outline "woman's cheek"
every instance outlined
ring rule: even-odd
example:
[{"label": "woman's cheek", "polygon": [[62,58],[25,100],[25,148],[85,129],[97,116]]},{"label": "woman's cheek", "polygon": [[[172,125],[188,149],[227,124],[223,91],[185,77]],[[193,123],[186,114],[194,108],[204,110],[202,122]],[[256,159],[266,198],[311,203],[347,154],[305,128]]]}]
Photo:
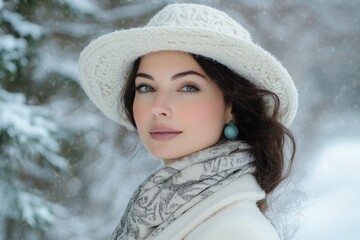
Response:
[{"label": "woman's cheek", "polygon": [[147,107],[140,103],[139,100],[135,100],[134,103],[133,107],[133,111],[135,122],[138,128],[142,126],[141,125],[144,121],[145,116],[146,114],[145,109],[147,109]]},{"label": "woman's cheek", "polygon": [[190,104],[185,108],[186,112],[186,113],[182,114],[188,116],[191,121],[195,123],[202,124],[208,124],[219,118],[222,114],[219,108],[217,103],[211,103],[211,100],[210,103],[202,100],[202,102]]}]

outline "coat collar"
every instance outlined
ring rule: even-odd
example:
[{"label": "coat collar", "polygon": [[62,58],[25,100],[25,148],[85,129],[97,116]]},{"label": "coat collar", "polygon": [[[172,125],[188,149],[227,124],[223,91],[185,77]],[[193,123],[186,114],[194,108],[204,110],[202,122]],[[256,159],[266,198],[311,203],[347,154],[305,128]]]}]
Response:
[{"label": "coat collar", "polygon": [[156,240],[182,239],[186,237],[191,231],[218,211],[227,206],[239,201],[246,200],[253,200],[256,202],[265,198],[265,193],[256,181],[254,175],[247,174],[232,182],[223,188],[208,197],[193,207],[179,218],[173,222],[168,226],[157,236]]}]

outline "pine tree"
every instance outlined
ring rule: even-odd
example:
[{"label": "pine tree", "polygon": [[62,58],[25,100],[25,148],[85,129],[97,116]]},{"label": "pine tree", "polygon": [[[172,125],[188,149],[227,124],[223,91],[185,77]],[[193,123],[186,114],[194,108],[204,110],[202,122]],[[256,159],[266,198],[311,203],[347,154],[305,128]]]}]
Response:
[{"label": "pine tree", "polygon": [[52,224],[56,214],[61,208],[56,204],[50,201],[43,191],[53,182],[57,173],[68,171],[69,165],[68,161],[60,155],[61,149],[61,142],[68,136],[65,129],[53,118],[50,110],[45,106],[41,104],[41,99],[34,99],[34,93],[39,87],[32,78],[31,73],[32,69],[31,62],[36,60],[36,49],[47,34],[41,26],[29,21],[26,17],[35,6],[35,1],[27,1],[26,8],[23,1],[14,1],[6,3],[0,2],[0,126],[0,196],[1,200],[0,209],[0,239],[27,239],[31,237],[39,239]]}]

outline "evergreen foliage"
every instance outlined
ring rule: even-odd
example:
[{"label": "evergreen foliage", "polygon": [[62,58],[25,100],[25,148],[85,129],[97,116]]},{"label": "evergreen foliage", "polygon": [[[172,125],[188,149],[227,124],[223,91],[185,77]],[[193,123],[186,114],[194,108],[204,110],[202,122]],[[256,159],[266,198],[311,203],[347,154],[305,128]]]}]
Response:
[{"label": "evergreen foliage", "polygon": [[[158,159],[154,161],[139,147],[138,138],[104,117],[87,98],[76,80],[76,66],[79,53],[92,39],[115,30],[144,24],[157,11],[168,3],[190,1],[164,0],[39,0],[0,0],[0,240],[39,239],[95,240],[108,238],[119,220],[131,194],[141,181],[160,166]],[[359,92],[360,86],[358,69],[360,46],[358,42],[360,33],[358,12],[360,5],[356,0],[341,4],[335,0],[315,2],[305,1],[261,1],[235,0],[231,1],[213,0],[195,0],[190,2],[211,5],[230,13],[235,19],[241,21],[252,34],[253,39],[280,59],[292,75],[302,96],[298,115],[293,125],[299,136],[299,158],[303,167],[312,160],[305,152],[317,147],[315,143],[337,134],[356,134],[359,128]],[[290,195],[286,201],[293,201]],[[278,209],[284,209],[281,202]]]},{"label": "evergreen foliage", "polygon": [[[35,61],[37,57],[36,52],[42,40],[47,37],[46,32],[43,27],[31,21],[24,16],[31,15],[31,10],[35,8],[36,1],[14,1],[6,4],[1,1],[0,6],[0,102],[0,194],[1,198],[0,211],[0,239],[24,239],[30,236],[39,239],[54,222],[56,212],[62,209],[49,199],[46,195],[46,190],[55,182],[57,173],[66,173],[69,169],[69,162],[61,154],[61,144],[64,139],[70,137],[70,133],[53,118],[52,113],[45,105],[40,104],[41,99],[35,99],[34,94],[36,90],[32,73],[32,67],[31,62]],[[39,103],[32,105],[31,100]]]}]

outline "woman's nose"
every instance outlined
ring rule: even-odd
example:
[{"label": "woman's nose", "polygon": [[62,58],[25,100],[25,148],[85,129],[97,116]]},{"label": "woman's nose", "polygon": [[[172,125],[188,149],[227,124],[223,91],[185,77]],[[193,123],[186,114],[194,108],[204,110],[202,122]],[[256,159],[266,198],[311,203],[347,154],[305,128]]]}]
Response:
[{"label": "woman's nose", "polygon": [[153,117],[155,118],[164,117],[170,117],[172,113],[170,105],[171,99],[170,101],[170,96],[167,96],[167,94],[164,94],[158,93],[155,98],[151,109]]}]

